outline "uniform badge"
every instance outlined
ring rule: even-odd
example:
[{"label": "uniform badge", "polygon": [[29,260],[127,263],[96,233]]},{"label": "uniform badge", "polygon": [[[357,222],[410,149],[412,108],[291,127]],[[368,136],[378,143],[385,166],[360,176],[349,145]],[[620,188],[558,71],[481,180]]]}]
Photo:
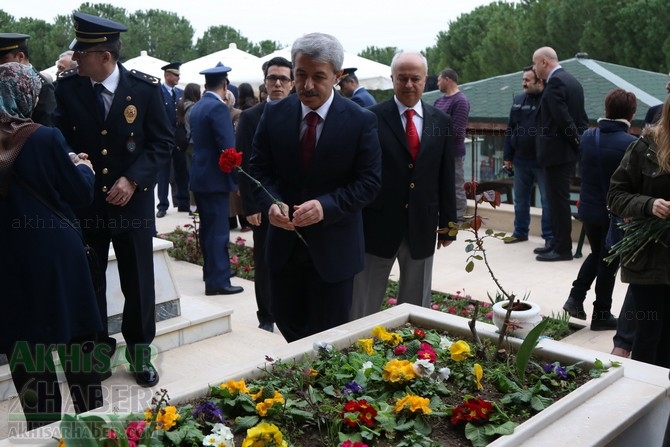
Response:
[{"label": "uniform badge", "polygon": [[129,153],[133,153],[136,149],[136,143],[132,135],[131,135],[127,141],[126,146],[126,148]]},{"label": "uniform badge", "polygon": [[133,105],[128,105],[124,110],[124,116],[128,124],[132,124],[136,118],[137,116],[137,108]]}]

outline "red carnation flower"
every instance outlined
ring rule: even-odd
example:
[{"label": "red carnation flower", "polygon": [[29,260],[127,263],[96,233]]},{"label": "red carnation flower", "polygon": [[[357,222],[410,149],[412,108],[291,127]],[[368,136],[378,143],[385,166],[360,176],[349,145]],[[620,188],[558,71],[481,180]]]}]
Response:
[{"label": "red carnation flower", "polygon": [[233,148],[228,148],[221,152],[219,159],[219,166],[221,170],[225,173],[231,173],[235,167],[241,166],[242,158],[242,153]]}]

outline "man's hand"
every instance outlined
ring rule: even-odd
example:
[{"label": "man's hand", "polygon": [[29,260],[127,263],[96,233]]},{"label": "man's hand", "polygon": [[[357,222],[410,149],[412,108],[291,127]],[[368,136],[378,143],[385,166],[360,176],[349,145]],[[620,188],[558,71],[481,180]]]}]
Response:
[{"label": "man's hand", "polygon": [[249,224],[255,226],[260,226],[261,224],[261,212],[246,216],[246,219]]},{"label": "man's hand", "polygon": [[438,238],[437,243],[437,247],[438,251],[441,247],[446,247],[453,243],[455,241],[451,240],[439,240]]},{"label": "man's hand", "polygon": [[117,180],[109,191],[108,190],[106,201],[111,204],[119,206],[125,206],[130,200],[135,191],[136,188],[135,184],[131,183],[124,175]]},{"label": "man's hand", "polygon": [[297,227],[304,227],[315,224],[323,220],[323,210],[319,201],[314,199],[303,203],[303,204],[294,206],[293,223]]},{"label": "man's hand", "polygon": [[295,229],[288,216],[288,207],[285,203],[281,203],[281,208],[276,204],[272,204],[268,211],[268,216],[270,224],[283,229],[291,231],[294,231]]}]

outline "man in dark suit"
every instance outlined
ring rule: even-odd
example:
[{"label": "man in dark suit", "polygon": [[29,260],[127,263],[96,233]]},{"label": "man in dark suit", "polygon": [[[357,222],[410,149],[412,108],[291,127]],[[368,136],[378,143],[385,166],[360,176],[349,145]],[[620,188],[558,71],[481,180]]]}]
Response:
[{"label": "man in dark suit", "polygon": [[345,68],[342,75],[339,80],[338,83],[342,95],[349,98],[356,103],[363,107],[368,107],[376,104],[376,100],[374,98],[364,87],[360,86],[357,76],[355,74],[356,68]]},{"label": "man in dark suit", "polygon": [[226,95],[226,86],[227,74],[231,69],[220,63],[216,66],[199,73],[205,76],[205,92],[202,97],[193,107],[189,117],[191,135],[193,142],[193,154],[190,173],[190,189],[194,194],[200,218],[200,243],[204,258],[203,273],[206,295],[224,295],[240,293],[244,288],[231,285],[231,272],[228,248],[230,230],[229,225],[229,195],[238,190],[235,174],[222,172],[218,164],[220,154],[223,150],[235,147],[235,137],[229,108],[223,101]]},{"label": "man in dark suit", "polygon": [[33,111],[32,118],[34,122],[47,126],[53,126],[53,115],[56,105],[54,84],[31,65],[26,41],[30,36],[25,34],[11,33],[0,33],[0,64],[10,62],[16,62],[32,67],[41,81],[42,87],[39,94],[39,100]]},{"label": "man in dark suit", "polygon": [[[92,205],[78,211],[78,218],[86,240],[97,253],[100,271],[106,272],[109,246],[113,245],[118,264],[120,283],[125,299],[123,314],[122,333],[127,344],[126,357],[139,386],[154,386],[160,378],[151,361],[151,344],[155,335],[155,299],[152,239],[155,232],[154,208],[154,189],[158,165],[167,161],[173,138],[162,102],[159,79],[133,70],[129,72],[119,63],[120,33],[127,30],[124,25],[92,15],[77,12],[73,16],[77,36],[71,45],[78,68],[60,73],[56,95],[58,105],[53,120],[75,152],[87,152],[96,172],[95,192]],[[108,335],[106,285],[98,294],[98,303],[104,327],[99,339],[111,356],[115,349],[115,339]]]},{"label": "man in dark suit", "polygon": [[588,119],[584,107],[584,95],[582,86],[573,76],[560,67],[556,51],[549,47],[541,47],[533,55],[533,67],[538,76],[546,82],[541,100],[539,114],[537,143],[536,147],[538,164],[544,169],[547,195],[554,237],[550,245],[534,249],[538,261],[557,261],[572,260],[572,247],[571,232],[572,216],[570,206],[570,177],[574,175],[580,137],[588,126]]},{"label": "man in dark suit", "polygon": [[[257,187],[249,179],[242,175],[239,179],[239,187],[246,219],[252,227],[253,232],[254,248],[253,254],[255,269],[254,287],[258,311],[259,328],[272,332],[274,328],[274,319],[270,310],[270,297],[269,272],[264,257],[266,236],[268,227],[267,210],[261,208],[253,196],[253,190]],[[268,99],[242,112],[240,116],[236,131],[237,150],[242,152],[242,167],[248,172],[249,162],[252,152],[252,146],[253,138],[266,105],[268,101],[278,101],[288,96],[294,85],[291,62],[282,57],[275,57],[263,64],[264,84],[268,92]]]},{"label": "man in dark suit", "polygon": [[365,270],[357,275],[354,281],[354,296],[350,318],[357,319],[379,311],[385,294],[391,269],[397,258],[401,270],[398,298],[399,302],[428,306],[431,299],[432,269],[434,249],[450,245],[454,238],[442,233],[436,239],[436,231],[457,220],[455,191],[452,128],[450,116],[421,100],[427,76],[427,61],[420,53],[396,53],[391,65],[395,97],[368,109],[377,115],[382,156],[382,189],[375,201],[363,210],[365,242]]},{"label": "man in dark suit", "polygon": [[251,172],[281,204],[276,202],[260,188],[255,190],[255,196],[262,209],[268,210],[270,225],[267,236],[266,257],[271,277],[271,310],[279,329],[287,341],[293,341],[347,322],[351,301],[354,275],[363,269],[364,247],[361,209],[373,200],[379,190],[381,181],[380,150],[375,115],[336,94],[334,88],[342,73],[343,49],[338,40],[327,34],[313,33],[305,35],[294,42],[291,52],[297,94],[275,103],[267,104],[254,138],[252,157],[250,161]]},{"label": "man in dark suit", "polygon": [[[172,186],[173,205],[181,212],[189,212],[188,175],[185,152],[177,148],[173,141],[171,149],[171,158],[163,166],[159,166],[158,175],[157,196],[159,200],[156,217],[161,218],[165,216],[169,207],[168,188]],[[163,101],[173,135],[177,125],[176,109],[183,96],[183,90],[177,86],[179,79],[181,62],[175,61],[160,68],[164,71],[164,81],[161,86]]]}]

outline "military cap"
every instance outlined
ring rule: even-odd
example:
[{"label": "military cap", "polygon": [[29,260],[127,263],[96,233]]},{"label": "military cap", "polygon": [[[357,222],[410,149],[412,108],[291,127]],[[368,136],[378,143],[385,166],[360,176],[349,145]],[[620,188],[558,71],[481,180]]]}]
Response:
[{"label": "military cap", "polygon": [[341,77],[339,78],[338,83],[343,81],[344,80],[349,76],[354,74],[357,69],[358,68],[352,67],[351,68],[347,68],[343,69],[343,73]]},{"label": "military cap", "polygon": [[180,75],[180,67],[183,63],[179,61],[175,61],[168,64],[162,67],[161,66],[161,70],[169,72],[174,74],[178,76]]},{"label": "military cap", "polygon": [[70,50],[81,51],[102,44],[120,40],[120,33],[129,30],[126,26],[108,19],[76,11],[73,15],[73,19],[75,31],[75,38],[70,45]]},{"label": "military cap", "polygon": [[227,78],[227,73],[232,69],[226,66],[219,62],[215,67],[204,70],[199,72],[199,74],[204,75],[207,82],[211,82],[218,79],[223,78]]},{"label": "military cap", "polygon": [[13,33],[0,33],[0,56],[3,56],[8,53],[16,49],[28,39],[31,37],[25,34]]}]

